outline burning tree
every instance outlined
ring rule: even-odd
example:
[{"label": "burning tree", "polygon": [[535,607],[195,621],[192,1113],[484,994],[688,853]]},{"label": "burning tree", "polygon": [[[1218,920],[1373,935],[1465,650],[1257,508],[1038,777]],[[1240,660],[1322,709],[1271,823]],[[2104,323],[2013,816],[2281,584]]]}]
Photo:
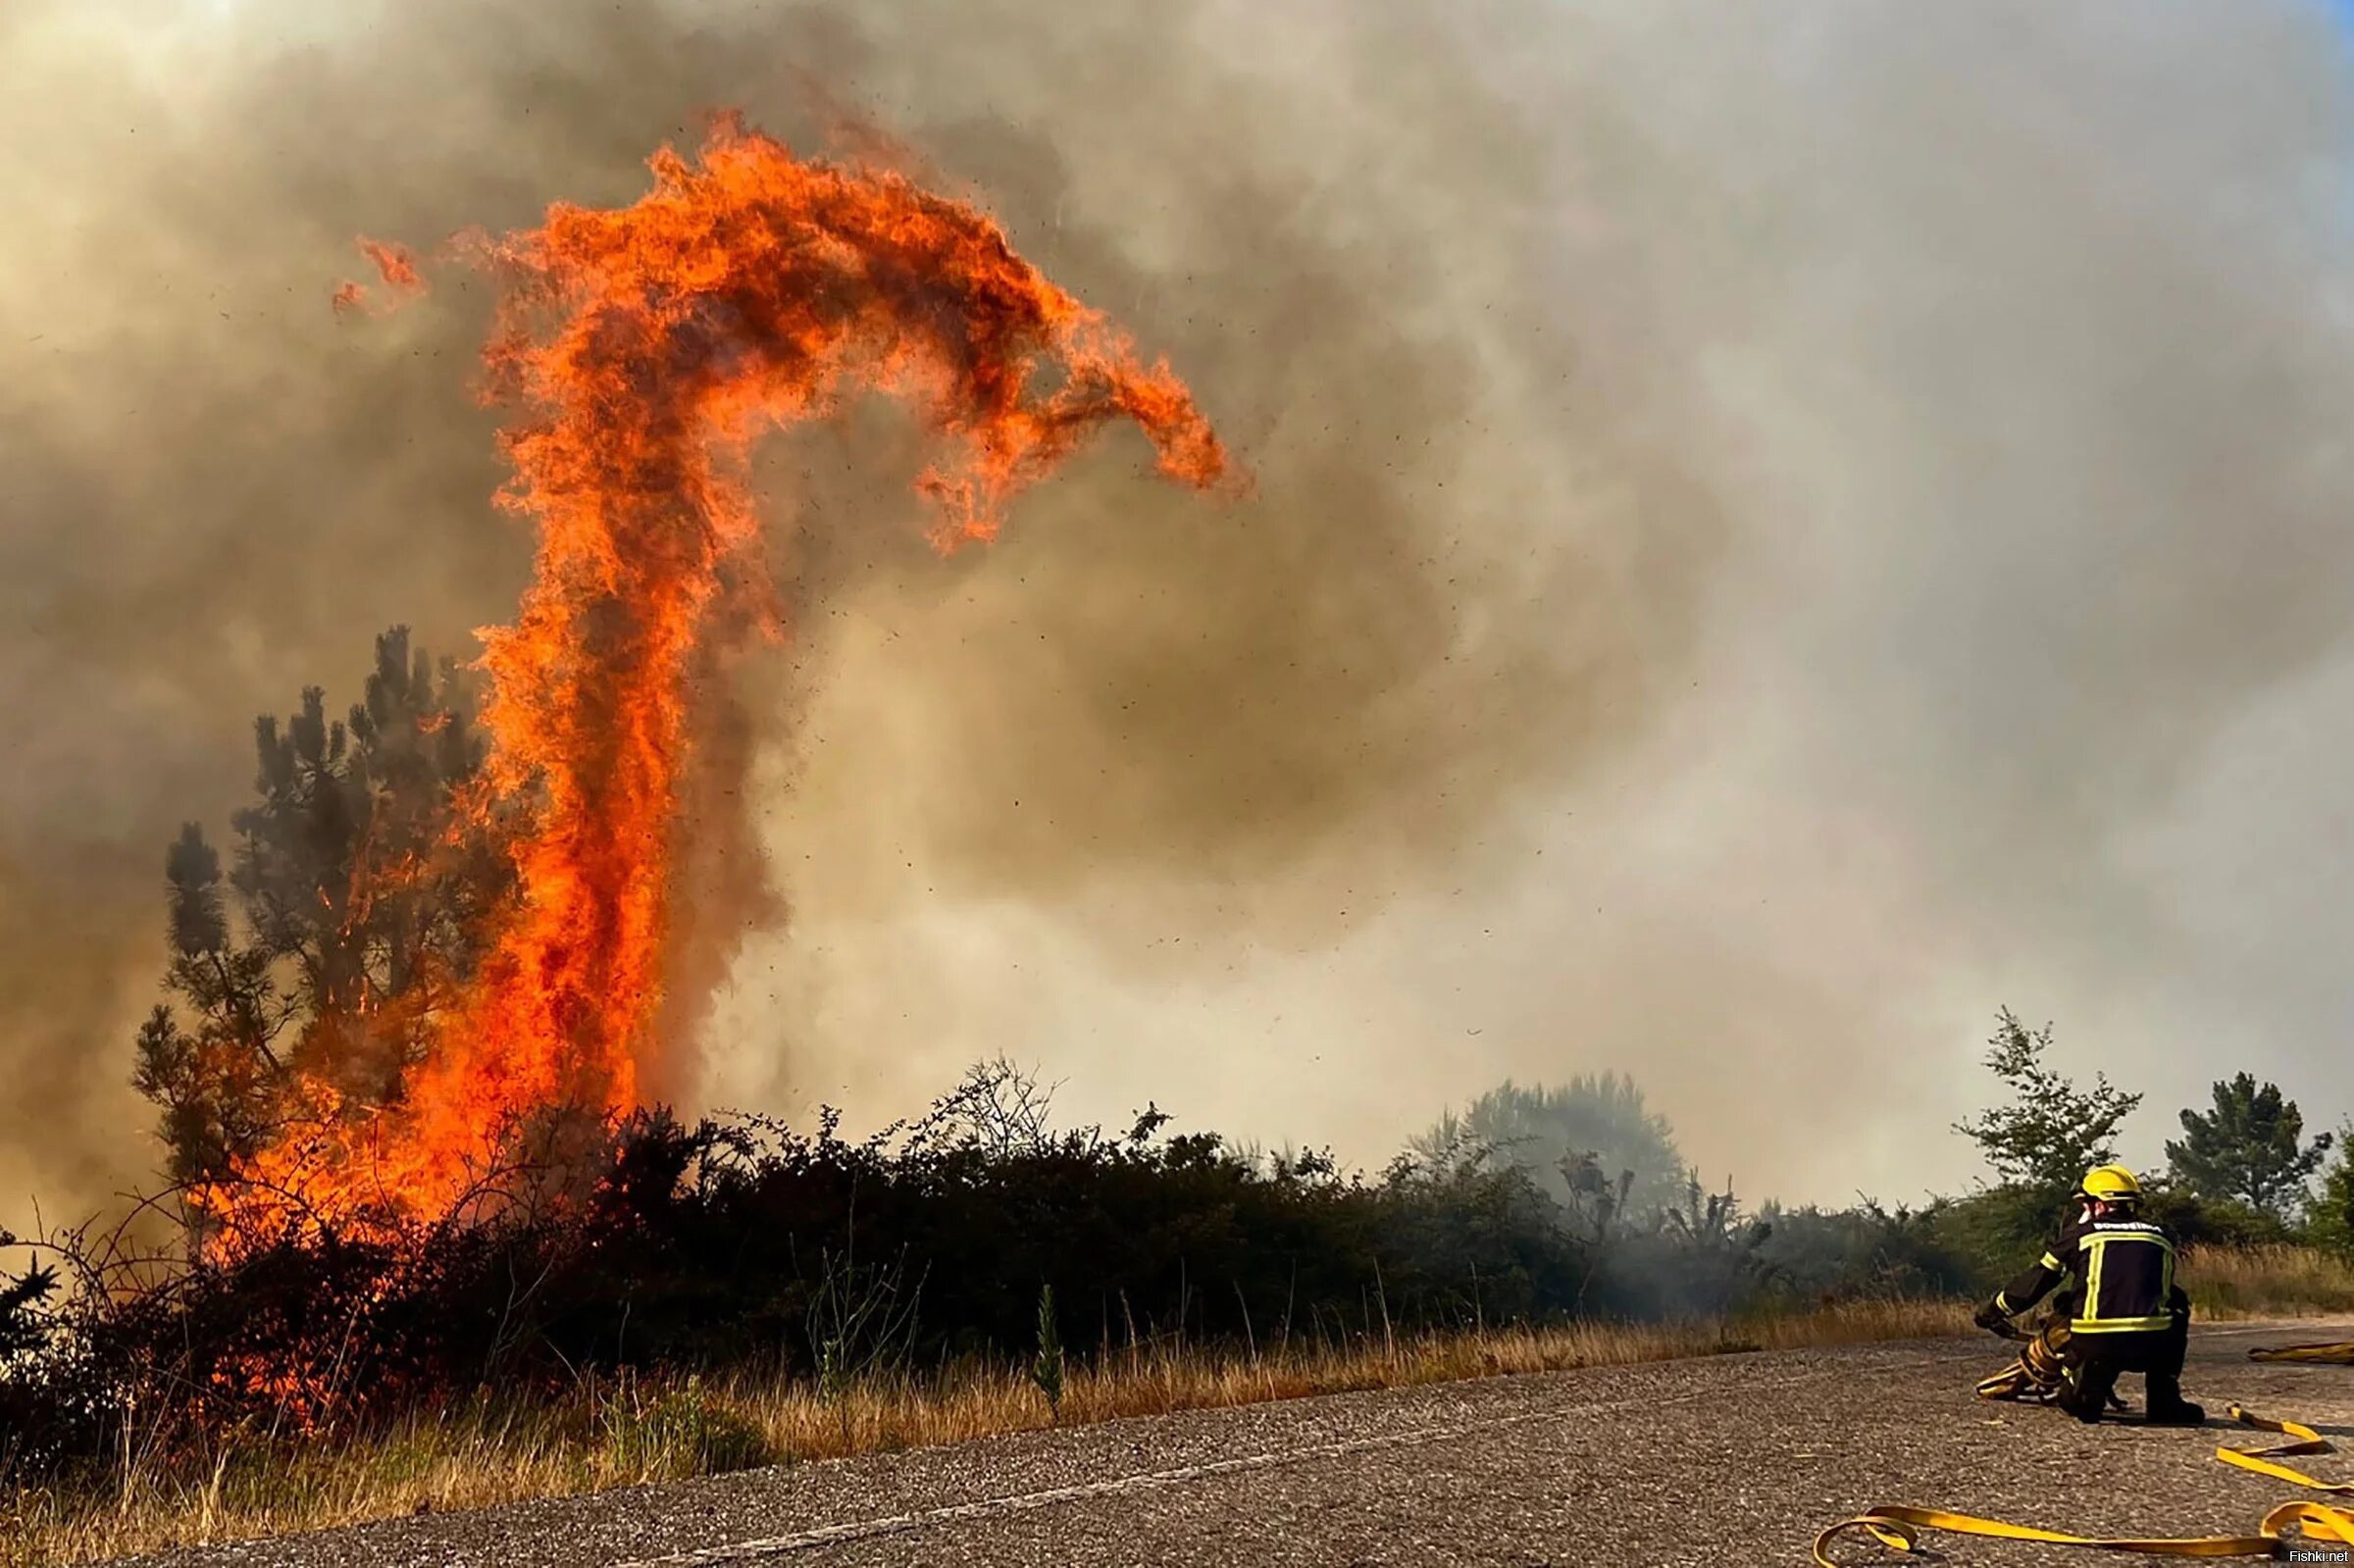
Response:
[{"label": "burning tree", "polygon": [[[241,820],[231,923],[218,854],[192,830],[173,849],[174,989],[193,1023],[162,1008],[141,1037],[141,1086],[163,1105],[177,1163],[200,1210],[267,1236],[328,1222],[434,1222],[472,1202],[528,1132],[600,1131],[639,1106],[640,1064],[657,1047],[681,787],[692,761],[691,688],[737,645],[781,631],[781,604],[762,577],[761,524],[748,480],[750,446],[765,430],[820,419],[873,392],[906,403],[941,454],[916,481],[941,514],[933,538],[943,551],[996,534],[1003,505],[1114,419],[1142,429],[1165,477],[1207,487],[1236,473],[1179,379],[1015,253],[994,221],[885,169],[817,164],[724,119],[695,160],[658,152],[653,191],[619,211],[554,205],[540,229],[458,245],[504,284],[487,359],[491,394],[519,411],[501,436],[514,476],[499,500],[537,527],[537,565],[513,624],[485,632],[480,746],[453,686],[405,677],[384,713],[330,726],[315,692],[287,731],[263,730],[263,806]],[[417,293],[425,277],[398,246],[366,244],[395,293]]]},{"label": "burning tree", "polygon": [[486,746],[474,722],[478,682],[449,659],[435,661],[398,627],[377,637],[375,667],[345,719],[330,720],[321,688],[306,688],[294,716],[256,720],[256,801],[233,816],[234,855],[229,865],[198,824],[187,824],[166,853],[169,960],[163,984],[168,994],[138,1032],[135,1085],[158,1105],[171,1177],[191,1185],[224,1181],[283,1133],[301,1079],[330,1084],[355,1106],[381,1107],[396,1101],[434,1013],[472,975],[490,917],[511,886],[510,869],[486,834],[458,832],[460,795],[478,778]]}]

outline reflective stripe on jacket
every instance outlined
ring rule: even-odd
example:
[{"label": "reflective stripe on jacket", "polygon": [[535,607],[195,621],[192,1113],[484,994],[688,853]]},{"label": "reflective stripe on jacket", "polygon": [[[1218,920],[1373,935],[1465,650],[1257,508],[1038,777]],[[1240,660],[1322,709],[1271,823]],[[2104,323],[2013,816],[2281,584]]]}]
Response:
[{"label": "reflective stripe on jacket", "polygon": [[2175,1243],[2164,1228],[2148,1221],[2126,1218],[2092,1219],[2081,1210],[2040,1259],[1997,1295],[1997,1304],[2013,1316],[2033,1307],[2063,1277],[2071,1283],[2063,1302],[2072,1315],[2071,1328],[2077,1334],[2110,1334],[2160,1331],[2169,1328],[2174,1297]]}]

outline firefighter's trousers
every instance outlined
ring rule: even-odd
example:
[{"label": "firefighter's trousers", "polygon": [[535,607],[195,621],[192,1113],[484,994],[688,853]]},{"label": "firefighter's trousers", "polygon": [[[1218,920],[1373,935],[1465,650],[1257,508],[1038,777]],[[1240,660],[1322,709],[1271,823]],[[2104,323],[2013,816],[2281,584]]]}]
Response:
[{"label": "firefighter's trousers", "polygon": [[2187,1297],[2177,1289],[2170,1302],[2170,1322],[2167,1329],[2126,1333],[2075,1333],[2069,1314],[2058,1310],[2044,1325],[2038,1337],[2043,1350],[2064,1369],[2063,1385],[2056,1402],[2083,1420],[2098,1420],[2106,1408],[2120,1375],[2136,1372],[2144,1377],[2147,1407],[2154,1412],[2181,1403],[2180,1377],[2186,1352],[2190,1313]]}]

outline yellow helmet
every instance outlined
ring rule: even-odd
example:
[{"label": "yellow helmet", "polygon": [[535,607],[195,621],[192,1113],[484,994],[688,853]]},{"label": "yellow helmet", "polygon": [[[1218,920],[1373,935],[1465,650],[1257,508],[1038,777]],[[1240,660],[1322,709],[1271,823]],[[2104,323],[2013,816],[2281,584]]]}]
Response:
[{"label": "yellow helmet", "polygon": [[2109,1164],[2092,1169],[2086,1173],[2080,1186],[2080,1192],[2085,1197],[2107,1202],[2129,1202],[2142,1196],[2141,1184],[2129,1169],[2120,1164]]}]

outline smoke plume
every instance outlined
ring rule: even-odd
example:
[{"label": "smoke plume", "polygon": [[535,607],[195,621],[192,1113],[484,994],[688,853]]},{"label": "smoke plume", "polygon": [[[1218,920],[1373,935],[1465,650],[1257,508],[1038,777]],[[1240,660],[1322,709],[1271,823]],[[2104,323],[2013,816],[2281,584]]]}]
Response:
[{"label": "smoke plume", "polygon": [[0,1187],[80,1202],[145,1169],[126,1044],[159,969],[161,848],[183,817],[221,824],[249,782],[248,721],[317,681],[347,702],[375,629],[405,621],[438,653],[513,614],[531,540],[493,513],[491,418],[465,398],[489,301],[458,280],[384,320],[330,309],[354,237],[527,228],[552,199],[622,205],[644,189],[644,155],[727,106],[798,147],[882,143],[991,211],[1045,273],[1170,357],[1259,483],[1228,510],[1156,490],[1116,443],[1021,501],[998,544],[939,562],[906,490],[916,435],[876,409],[767,452],[760,473],[797,632],[776,658],[733,671],[690,814],[748,812],[770,869],[690,857],[696,933],[670,1014],[693,1045],[664,1075],[691,1099],[896,1112],[973,1056],[1002,1049],[1070,1080],[1069,1108],[1112,1117],[1151,1096],[1194,1121],[1378,1159],[1434,1111],[1498,1078],[1631,1068],[1694,1152],[1755,1191],[1904,1193],[1968,1170],[1942,1127],[1978,1094],[1976,1039],[1999,1001],[2059,1022],[2065,1047],[2175,1105],[2228,1060],[2277,1076],[2321,1120],[2354,1097],[2336,1028],[2344,749],[2326,721],[2347,688],[2354,545],[2337,514],[2352,370],[2339,296],[2350,80],[2327,18],[2303,5],[1994,5],[1935,16],[1838,3],[1758,15],[1674,3],[946,5],[186,4],[21,0],[0,17],[0,705],[15,751],[0,805],[0,1048],[25,1092],[0,1110]]}]

